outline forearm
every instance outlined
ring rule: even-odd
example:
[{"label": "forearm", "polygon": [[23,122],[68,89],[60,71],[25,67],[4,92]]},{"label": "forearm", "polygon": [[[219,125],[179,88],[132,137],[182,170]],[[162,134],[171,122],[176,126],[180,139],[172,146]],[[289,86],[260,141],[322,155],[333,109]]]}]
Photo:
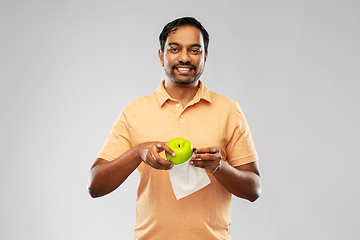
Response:
[{"label": "forearm", "polygon": [[141,163],[141,159],[138,155],[137,147],[131,149],[123,155],[117,159],[113,161],[109,162],[102,159],[98,159],[93,166],[90,173],[89,192],[92,197],[100,197],[110,193],[120,186],[127,178],[137,167]]},{"label": "forearm", "polygon": [[213,174],[216,179],[230,192],[236,196],[242,198],[246,199],[252,202],[256,200],[260,196],[261,190],[261,179],[259,175],[252,171],[244,170],[240,168],[235,168],[230,165],[225,161],[221,159],[221,167]]}]

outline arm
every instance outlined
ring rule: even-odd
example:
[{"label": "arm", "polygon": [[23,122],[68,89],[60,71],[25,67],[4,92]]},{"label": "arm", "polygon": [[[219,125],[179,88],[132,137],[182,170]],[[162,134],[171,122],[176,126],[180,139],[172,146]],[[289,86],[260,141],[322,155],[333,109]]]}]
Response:
[{"label": "arm", "polygon": [[260,173],[257,161],[247,164],[235,167],[232,166],[223,160],[220,149],[216,148],[204,148],[200,149],[197,149],[192,157],[201,160],[194,160],[189,163],[194,166],[204,168],[209,172],[214,174],[212,175],[230,192],[236,196],[242,198],[246,199],[252,202],[256,200],[260,196],[261,190],[261,180]]},{"label": "arm", "polygon": [[122,184],[127,178],[138,166],[142,162],[143,162],[156,169],[163,170],[167,170],[172,168],[173,164],[164,159],[159,156],[159,152],[165,151],[174,156],[174,152],[164,143],[160,142],[148,142],[139,145],[131,149],[117,159],[110,162],[103,159],[97,159],[93,165],[90,172],[90,180],[88,188],[89,192],[92,197],[100,197],[112,192]]},{"label": "arm", "polygon": [[258,161],[247,164],[235,167],[233,167],[225,161],[221,160],[222,161],[221,166],[213,175],[223,184],[225,188],[238,197],[246,199],[253,202],[259,198],[261,193],[261,179],[258,168]]}]

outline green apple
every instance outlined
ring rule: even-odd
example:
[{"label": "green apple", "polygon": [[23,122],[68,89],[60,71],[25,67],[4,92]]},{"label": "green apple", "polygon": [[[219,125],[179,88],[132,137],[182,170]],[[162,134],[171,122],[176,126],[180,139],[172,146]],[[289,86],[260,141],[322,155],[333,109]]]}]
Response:
[{"label": "green apple", "polygon": [[175,152],[175,157],[173,157],[169,154],[166,151],[166,156],[168,161],[172,162],[175,165],[181,164],[189,160],[190,159],[193,152],[192,146],[190,142],[187,139],[183,138],[175,138],[171,140],[166,144]]}]

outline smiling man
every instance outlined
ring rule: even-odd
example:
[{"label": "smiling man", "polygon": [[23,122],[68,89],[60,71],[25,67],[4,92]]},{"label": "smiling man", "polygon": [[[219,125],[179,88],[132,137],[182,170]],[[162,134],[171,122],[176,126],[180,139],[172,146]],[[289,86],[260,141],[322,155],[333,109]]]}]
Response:
[{"label": "smiling man", "polygon": [[204,50],[204,46],[200,45],[204,42],[201,31],[198,28],[191,26],[183,27],[171,33],[165,42],[164,49],[159,50],[159,55],[162,65],[165,69],[166,77],[170,79],[173,83],[187,85],[196,84],[204,69],[207,54]]},{"label": "smiling man", "polygon": [[[165,71],[165,79],[164,86],[169,95],[181,101],[183,107],[193,98],[198,89],[199,79],[204,69],[207,56],[207,49],[205,50],[203,35],[199,28],[189,25],[187,26],[180,26],[172,29],[168,35],[164,44],[161,40],[161,48],[159,51],[159,57],[162,65]],[[208,36],[205,31],[205,37],[208,42]]]},{"label": "smiling man", "polygon": [[[138,169],[140,180],[137,191],[137,201],[135,233],[135,239],[231,239],[230,230],[230,212],[232,195],[254,202],[260,196],[261,182],[258,160],[247,122],[237,102],[208,90],[199,78],[204,70],[208,51],[209,35],[202,25],[194,18],[186,17],[172,21],[166,25],[160,35],[160,49],[158,55],[165,72],[165,79],[154,93],[140,98],[132,102],[123,109],[91,169],[89,191],[92,197],[99,197],[107,194],[119,187],[134,170]],[[165,143],[176,137],[182,137],[188,139],[196,149],[189,164],[195,167],[205,169],[211,181],[209,185],[184,198],[176,200],[171,184],[168,172],[174,165],[165,158],[165,152],[174,156],[174,152]]]}]

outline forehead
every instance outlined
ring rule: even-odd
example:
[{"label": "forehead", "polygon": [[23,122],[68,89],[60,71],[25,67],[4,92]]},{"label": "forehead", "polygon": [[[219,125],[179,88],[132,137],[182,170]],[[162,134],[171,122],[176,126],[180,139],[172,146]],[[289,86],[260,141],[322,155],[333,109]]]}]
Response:
[{"label": "forehead", "polygon": [[201,31],[197,28],[192,26],[179,26],[176,31],[171,31],[167,39],[166,44],[167,45],[170,43],[177,43],[182,45],[186,45],[199,44],[204,47],[204,43]]}]

